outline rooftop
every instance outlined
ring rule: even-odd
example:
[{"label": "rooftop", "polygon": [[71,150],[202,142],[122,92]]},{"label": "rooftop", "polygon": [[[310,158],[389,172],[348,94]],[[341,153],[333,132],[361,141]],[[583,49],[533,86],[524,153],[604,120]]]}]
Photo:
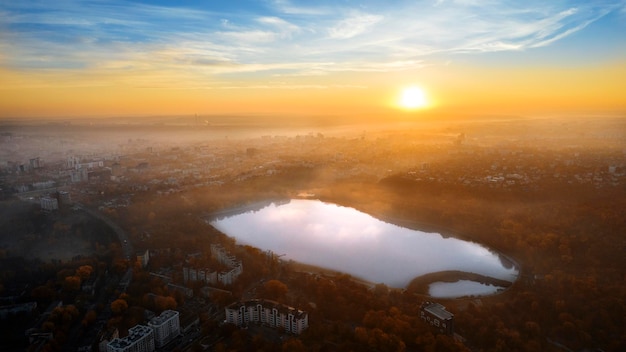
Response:
[{"label": "rooftop", "polygon": [[152,329],[147,326],[141,325],[137,325],[129,329],[129,335],[121,339],[116,338],[108,344],[115,348],[123,348],[133,344],[135,342],[152,333]]},{"label": "rooftop", "polygon": [[149,325],[156,326],[163,324],[173,317],[177,316],[180,314],[176,311],[172,310],[164,310],[159,316],[155,317],[150,320]]},{"label": "rooftop", "polygon": [[451,319],[455,316],[453,314],[446,310],[444,306],[438,303],[434,303],[428,302],[422,306],[422,309],[426,311],[440,319],[445,320]]},{"label": "rooftop", "polygon": [[288,306],[279,303],[275,301],[264,299],[254,299],[249,301],[241,302],[235,302],[226,308],[232,309],[236,309],[244,304],[247,307],[253,306],[257,306],[259,304],[266,308],[276,308],[279,312],[287,314],[293,314],[295,318],[300,318],[307,315],[307,313],[301,310]]}]

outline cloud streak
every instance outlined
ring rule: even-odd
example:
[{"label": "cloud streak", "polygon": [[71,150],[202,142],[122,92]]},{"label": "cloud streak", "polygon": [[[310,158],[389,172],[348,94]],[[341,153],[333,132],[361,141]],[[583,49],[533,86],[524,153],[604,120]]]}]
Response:
[{"label": "cloud streak", "polygon": [[207,78],[245,73],[263,73],[269,76],[317,76],[337,72],[383,72],[409,70],[425,66],[437,55],[529,50],[552,45],[562,39],[580,31],[612,12],[624,12],[625,2],[546,2],[542,1],[517,3],[502,1],[402,1],[393,6],[382,7],[379,3],[366,3],[357,9],[340,2],[316,2],[316,6],[283,0],[256,4],[255,12],[217,7],[193,7],[140,5],[119,1],[81,3],[71,0],[57,2],[36,1],[25,4],[18,2],[0,4],[0,67],[18,70],[93,70],[105,72],[122,72],[126,71],[153,72],[162,71]]}]

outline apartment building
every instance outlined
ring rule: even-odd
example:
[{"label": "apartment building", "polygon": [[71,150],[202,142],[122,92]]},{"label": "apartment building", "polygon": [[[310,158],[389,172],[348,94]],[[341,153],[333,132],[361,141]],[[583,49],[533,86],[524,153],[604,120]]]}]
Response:
[{"label": "apartment building", "polygon": [[225,308],[226,322],[234,324],[238,326],[246,326],[251,323],[265,325],[276,328],[283,328],[287,333],[300,334],[308,327],[308,313],[295,308],[280,304],[278,302],[267,300],[251,300],[244,302],[236,302],[230,305]]},{"label": "apartment building", "polygon": [[166,345],[174,339],[180,334],[179,312],[171,310],[165,310],[158,317],[154,317],[148,322],[148,326],[144,325],[137,325],[129,329],[129,335],[123,338],[116,338],[107,344],[107,352],[151,352]]},{"label": "apartment building", "polygon": [[443,305],[436,303],[429,302],[425,302],[420,308],[420,318],[424,321],[428,323],[436,330],[440,333],[450,335],[454,335],[454,315],[445,309]]},{"label": "apartment building", "polygon": [[150,352],[155,351],[155,342],[153,329],[144,325],[137,325],[129,329],[129,335],[123,338],[116,338],[107,345],[107,352]]},{"label": "apartment building", "polygon": [[180,332],[179,312],[172,310],[165,310],[157,317],[155,317],[149,321],[148,326],[152,328],[154,332],[154,337],[156,348],[161,348],[178,336]]}]

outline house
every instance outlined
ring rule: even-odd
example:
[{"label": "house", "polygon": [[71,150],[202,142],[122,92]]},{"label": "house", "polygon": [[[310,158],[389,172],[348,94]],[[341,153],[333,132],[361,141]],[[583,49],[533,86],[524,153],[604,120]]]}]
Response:
[{"label": "house", "polygon": [[440,304],[430,302],[426,302],[421,305],[420,310],[420,318],[424,321],[428,323],[436,330],[440,333],[448,335],[454,335],[454,315],[446,310],[444,306]]}]

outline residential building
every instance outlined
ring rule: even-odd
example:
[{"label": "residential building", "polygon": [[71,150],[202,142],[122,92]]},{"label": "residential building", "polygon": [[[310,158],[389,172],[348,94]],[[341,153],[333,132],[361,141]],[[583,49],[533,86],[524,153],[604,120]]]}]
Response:
[{"label": "residential building", "polygon": [[441,333],[449,335],[454,335],[454,315],[446,310],[444,306],[440,304],[436,303],[429,302],[425,302],[420,308],[420,318],[424,321],[428,323],[436,330]]},{"label": "residential building", "polygon": [[201,269],[183,267],[183,279],[184,283],[193,282],[203,282],[211,284],[221,283],[225,285],[232,285],[243,272],[243,267],[242,262],[228,252],[219,244],[211,244],[211,251],[212,257],[222,264],[228,267],[230,270],[221,272],[213,271],[207,268]]},{"label": "residential building", "polygon": [[58,191],[57,194],[57,198],[61,206],[67,206],[67,205],[71,204],[71,197],[69,192],[63,191]]},{"label": "residential building", "polygon": [[178,336],[180,332],[179,312],[172,310],[165,310],[157,317],[151,319],[148,324],[153,330],[155,343],[156,348],[161,348]]},{"label": "residential building", "polygon": [[246,326],[251,323],[265,325],[276,328],[283,328],[287,333],[300,334],[308,327],[308,313],[292,307],[286,306],[274,301],[266,300],[252,300],[245,302],[236,302],[230,305],[225,308],[226,322],[234,324],[238,326]]},{"label": "residential building", "polygon": [[113,340],[117,338],[119,338],[119,331],[117,328],[113,327],[106,330],[101,331],[97,337],[98,341],[98,351],[101,352],[106,352],[108,351],[107,347],[109,343]]},{"label": "residential building", "polygon": [[58,210],[59,208],[58,201],[56,198],[48,197],[41,197],[40,200],[41,209],[44,210],[49,211]]},{"label": "residential building", "polygon": [[38,169],[42,167],[43,167],[43,162],[39,159],[41,158],[37,157],[35,158],[31,158],[30,161],[30,168],[33,169]]},{"label": "residential building", "polygon": [[138,251],[136,254],[137,261],[141,266],[142,268],[146,268],[147,264],[148,265],[150,257],[149,253],[149,249],[144,250],[146,251]]},{"label": "residential building", "polygon": [[213,257],[217,259],[220,263],[225,265],[229,267],[235,267],[239,262],[235,256],[229,253],[219,244],[211,244],[211,253]]},{"label": "residential building", "polygon": [[71,170],[70,174],[70,178],[72,183],[84,182],[88,181],[88,170],[84,168],[81,169]]},{"label": "residential building", "polygon": [[144,325],[137,325],[129,329],[129,335],[123,338],[116,338],[107,345],[107,352],[150,352],[155,351],[155,342],[153,329]]}]

